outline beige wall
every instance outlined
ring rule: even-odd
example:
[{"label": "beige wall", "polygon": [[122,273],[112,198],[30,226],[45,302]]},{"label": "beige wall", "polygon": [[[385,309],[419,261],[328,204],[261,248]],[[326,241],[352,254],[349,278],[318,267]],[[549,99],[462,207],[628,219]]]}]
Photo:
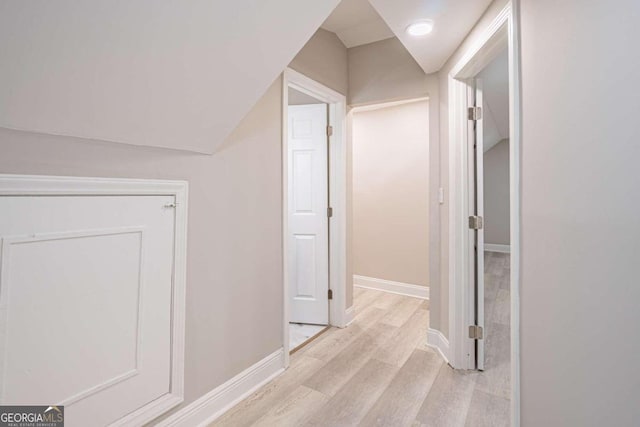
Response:
[{"label": "beige wall", "polygon": [[[400,100],[414,99],[427,96],[432,106],[437,106],[440,87],[437,73],[426,75],[396,38],[348,49],[349,69],[349,91],[348,102],[352,105],[368,105]],[[429,254],[430,262],[429,273],[430,299],[438,301],[440,297],[440,210],[437,187],[440,181],[440,166],[439,125],[431,125],[429,129],[429,180],[436,189],[429,192],[430,207],[429,212]],[[440,124],[440,108],[429,108],[429,123]],[[433,304],[430,310],[430,319],[440,320],[440,304]],[[348,251],[352,244],[350,232],[348,232]],[[348,114],[348,133],[353,114]],[[349,195],[352,183],[348,181],[347,190]],[[350,210],[351,199],[347,199]],[[348,231],[353,227],[348,224]],[[351,158],[348,162],[350,168]],[[352,147],[348,147],[349,153]]]},{"label": "beige wall", "polygon": [[499,142],[484,153],[484,233],[485,243],[492,244],[509,245],[510,239],[510,225],[509,162],[509,140],[506,139]]},{"label": "beige wall", "polygon": [[302,105],[319,104],[323,104],[324,102],[304,93],[299,91],[292,88],[288,88],[288,105]]},{"label": "beige wall", "polygon": [[348,64],[349,86],[348,102],[352,106],[423,97],[428,95],[427,83],[428,77],[407,51],[396,37],[348,49]]},{"label": "beige wall", "polygon": [[640,38],[640,2],[633,0],[609,2],[573,0],[522,0],[522,157],[521,367],[522,426],[637,426],[640,419],[640,369],[637,364],[640,351],[640,281],[638,273],[640,254],[640,227],[637,222],[640,209],[640,129],[637,118],[640,102],[637,80],[640,70],[637,42]]},{"label": "beige wall", "polygon": [[424,286],[428,285],[429,215],[429,148],[428,101],[418,101],[395,106],[353,113],[353,264],[353,274]]},{"label": "beige wall", "polygon": [[188,180],[190,185],[188,231],[185,379],[185,402],[189,403],[282,346],[281,171],[281,82],[277,81],[215,154],[208,155],[79,139],[0,129],[0,173],[169,179]]},{"label": "beige wall", "polygon": [[289,66],[295,70],[347,96],[348,88],[348,69],[347,50],[338,37],[333,33],[320,28],[293,60]]},{"label": "beige wall", "polygon": [[[217,151],[212,155],[18,131],[0,128],[0,173],[115,177],[188,180],[190,185],[188,234],[185,389],[185,405],[221,384],[282,346],[282,198],[281,179],[282,85],[279,77],[231,135],[219,144]],[[323,77],[321,71],[315,71],[315,77],[334,88],[346,81],[346,49],[342,52],[335,50],[335,54],[322,57],[331,74]],[[301,69],[313,70],[313,66],[306,63],[305,58],[314,58],[326,51],[319,48],[319,53],[303,52],[295,61]],[[319,43],[308,43],[306,49],[316,49]]]}]

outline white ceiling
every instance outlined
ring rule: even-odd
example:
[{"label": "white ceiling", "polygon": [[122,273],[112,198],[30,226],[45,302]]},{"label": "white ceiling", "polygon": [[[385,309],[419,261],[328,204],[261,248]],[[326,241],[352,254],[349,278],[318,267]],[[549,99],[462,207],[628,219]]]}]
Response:
[{"label": "white ceiling", "polygon": [[477,75],[482,82],[483,94],[483,117],[484,151],[487,151],[500,141],[509,137],[509,105],[508,66],[508,52],[505,50]]},{"label": "white ceiling", "polygon": [[[35,1],[28,2],[4,2],[0,17],[0,51],[4,53],[0,66],[0,127],[143,145],[213,153],[324,21],[323,28],[336,33],[348,48],[397,36],[426,73],[437,71],[465,37],[491,0],[343,0],[329,17],[339,0],[304,1],[296,0],[238,0],[230,1],[193,0],[189,2],[158,0],[78,2],[73,0]],[[425,38],[408,38],[405,32],[407,24],[423,18],[434,19],[435,31]]]},{"label": "white ceiling", "polygon": [[[459,45],[486,9],[492,0],[370,0],[371,4],[395,34],[426,73],[437,72]],[[434,29],[431,34],[421,37],[411,37],[406,32],[406,27],[417,20],[431,19],[434,23]]]},{"label": "white ceiling", "polygon": [[393,33],[371,5],[368,0],[343,0],[323,24],[321,28],[335,33],[347,48],[353,47],[378,41],[393,37]]},{"label": "white ceiling", "polygon": [[227,1],[193,0],[186,2],[167,0],[108,1],[35,0],[27,2],[2,2],[0,17],[0,127],[142,145],[181,149],[209,153],[215,151],[309,39],[337,4],[338,0],[307,1],[293,0],[241,0]]}]

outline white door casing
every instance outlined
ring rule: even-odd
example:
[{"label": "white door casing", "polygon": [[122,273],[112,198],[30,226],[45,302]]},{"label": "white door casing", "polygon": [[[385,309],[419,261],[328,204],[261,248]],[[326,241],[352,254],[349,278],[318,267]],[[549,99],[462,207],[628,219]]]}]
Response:
[{"label": "white door casing", "polygon": [[470,79],[477,75],[493,58],[507,46],[509,53],[509,106],[510,174],[510,239],[511,243],[510,270],[511,319],[510,323],[511,369],[511,425],[520,426],[520,248],[520,196],[522,106],[520,93],[521,83],[521,59],[519,38],[520,28],[520,5],[518,1],[508,1],[504,6],[469,45],[448,74],[449,122],[449,138],[451,142],[449,153],[449,233],[450,237],[449,252],[449,361],[455,369],[474,369],[468,357],[468,330],[472,287],[468,280],[469,259],[467,226],[468,200],[466,191],[468,168],[468,143],[464,143],[468,134],[468,125],[465,112],[468,105],[467,88]]},{"label": "white door casing", "polygon": [[64,405],[66,425],[142,425],[181,402],[183,386],[184,278],[186,235],[186,183],[175,181],[111,180],[96,178],[37,177],[0,175],[0,341],[0,404],[21,404]]},{"label": "white door casing", "polygon": [[329,254],[329,244],[328,240],[329,226],[327,213],[328,197],[327,104],[322,104],[288,106],[288,108],[288,236],[288,270],[289,284],[290,312],[289,321],[297,323],[328,324]]}]

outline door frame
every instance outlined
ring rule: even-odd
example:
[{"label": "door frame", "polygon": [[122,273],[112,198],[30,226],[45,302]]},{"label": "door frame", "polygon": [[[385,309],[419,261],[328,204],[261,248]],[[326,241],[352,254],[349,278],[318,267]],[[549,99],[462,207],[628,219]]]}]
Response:
[{"label": "door frame", "polygon": [[469,47],[448,75],[450,152],[449,157],[449,198],[451,202],[449,213],[449,231],[451,238],[449,249],[449,319],[450,331],[449,338],[450,362],[455,369],[473,369],[473,361],[470,356],[473,352],[473,340],[468,338],[468,326],[473,324],[473,284],[470,273],[472,248],[468,236],[469,199],[468,130],[467,109],[468,105],[467,92],[471,79],[506,47],[509,53],[510,171],[510,234],[511,256],[510,262],[511,354],[511,425],[520,426],[520,345],[519,340],[520,318],[520,242],[521,217],[520,210],[521,197],[520,188],[521,165],[520,160],[521,142],[521,88],[519,30],[519,0],[509,1],[475,43]]},{"label": "door frame", "polygon": [[184,360],[186,308],[186,285],[188,181],[138,179],[82,177],[0,174],[0,197],[7,196],[138,196],[160,195],[175,197],[174,244],[173,257],[171,315],[171,370],[169,392],[115,421],[111,426],[139,426],[156,418],[183,402],[184,398]]},{"label": "door frame", "polygon": [[285,368],[289,366],[289,297],[288,258],[288,150],[288,87],[293,88],[328,104],[329,108],[329,123],[333,128],[333,133],[329,138],[329,203],[333,210],[333,215],[329,220],[329,285],[333,292],[333,299],[329,301],[329,325],[343,328],[352,320],[353,313],[346,310],[346,238],[347,216],[346,185],[347,171],[346,118],[346,96],[288,67],[283,73],[282,88],[282,189],[283,210],[282,215],[283,233],[282,237],[283,257],[283,330],[284,362]]}]

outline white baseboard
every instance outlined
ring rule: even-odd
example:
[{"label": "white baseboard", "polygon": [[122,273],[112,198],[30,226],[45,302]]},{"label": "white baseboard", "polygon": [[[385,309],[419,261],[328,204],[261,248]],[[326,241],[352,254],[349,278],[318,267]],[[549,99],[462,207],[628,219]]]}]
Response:
[{"label": "white baseboard", "polygon": [[429,287],[422,286],[369,277],[357,275],[353,275],[353,280],[354,286],[358,287],[372,289],[392,293],[414,297],[424,299],[429,299]]},{"label": "white baseboard", "polygon": [[437,350],[446,363],[449,363],[449,343],[447,339],[440,331],[433,329],[429,328],[427,332],[427,344],[431,347]]},{"label": "white baseboard", "polygon": [[349,326],[355,319],[356,311],[355,313],[355,308],[356,307],[352,306],[345,311],[345,318],[344,316],[345,322],[345,326]]},{"label": "white baseboard", "polygon": [[484,247],[485,251],[493,252],[506,253],[510,253],[510,245],[496,244],[489,244],[485,243]]},{"label": "white baseboard", "polygon": [[158,423],[155,427],[181,427],[206,426],[222,415],[242,400],[284,371],[284,354],[283,349],[279,349],[242,372],[167,418]]}]

